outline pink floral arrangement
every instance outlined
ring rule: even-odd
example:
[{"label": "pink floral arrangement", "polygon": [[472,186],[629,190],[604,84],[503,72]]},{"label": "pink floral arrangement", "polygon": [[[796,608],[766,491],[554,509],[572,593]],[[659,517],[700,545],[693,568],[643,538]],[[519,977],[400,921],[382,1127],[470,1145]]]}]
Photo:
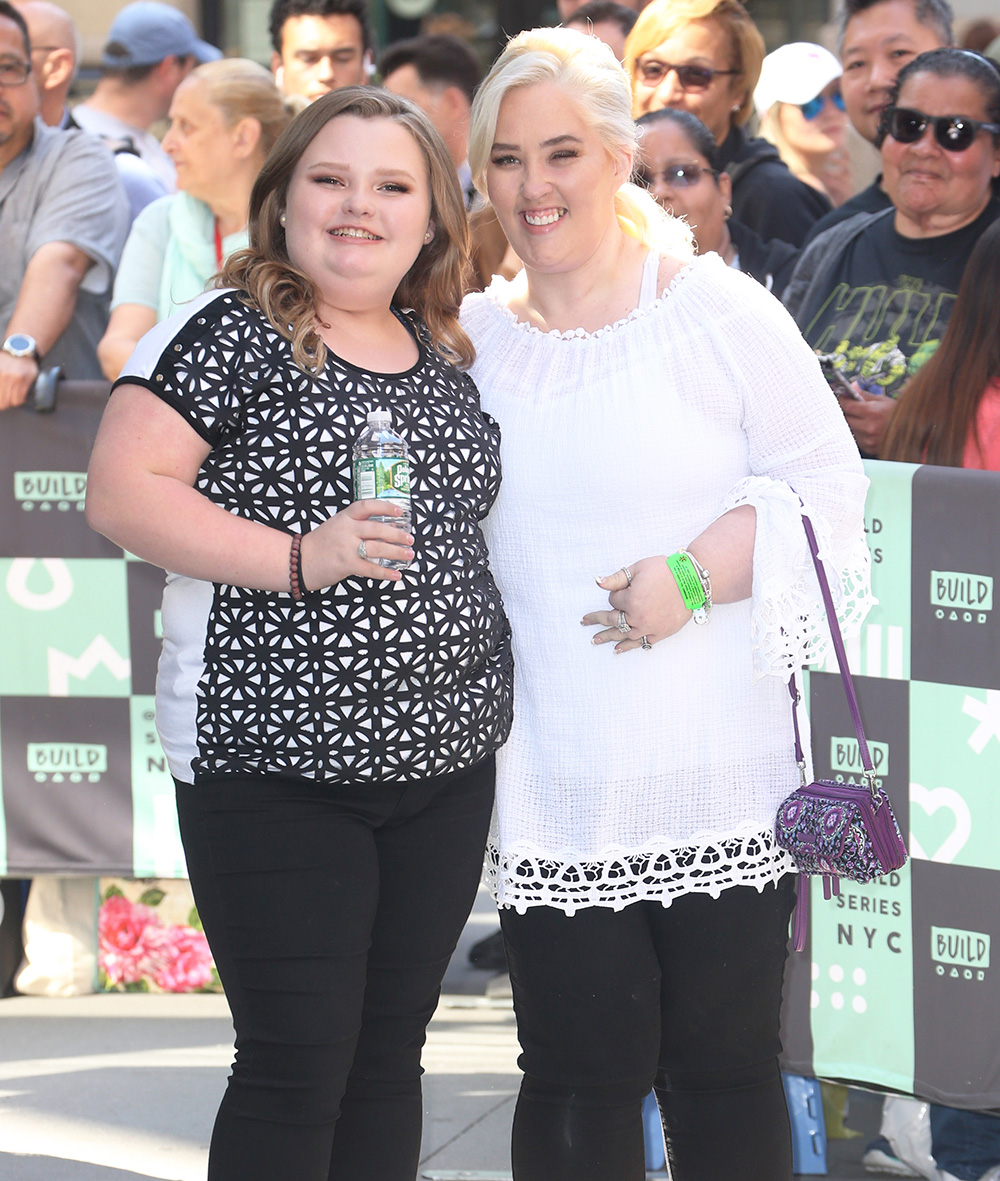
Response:
[{"label": "pink floral arrangement", "polygon": [[165,924],[154,909],[163,896],[163,892],[155,889],[146,891],[138,902],[132,902],[115,887],[110,887],[98,912],[98,962],[103,987],[117,990],[146,991],[152,985],[165,992],[188,992],[210,989],[218,984],[208,944],[195,912],[191,913],[192,925]]}]

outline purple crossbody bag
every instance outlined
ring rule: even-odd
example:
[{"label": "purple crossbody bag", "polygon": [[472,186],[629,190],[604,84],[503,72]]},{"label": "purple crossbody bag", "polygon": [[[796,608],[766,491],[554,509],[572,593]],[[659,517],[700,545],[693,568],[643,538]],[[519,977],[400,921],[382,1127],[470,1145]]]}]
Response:
[{"label": "purple crossbody bag", "polygon": [[799,698],[794,675],[790,679],[796,759],[803,784],[780,805],[775,822],[775,841],[792,855],[800,874],[793,933],[795,951],[804,950],[808,909],[809,875],[823,875],[825,899],[839,893],[839,878],[865,883],[901,867],[907,859],[906,848],[887,795],[877,786],[875,771],[862,724],[857,699],[830,590],[810,520],[804,513],[802,518],[824,602],[840,672],[857,737],[865,784],[855,785],[823,780],[805,783],[805,762],[795,708]]}]

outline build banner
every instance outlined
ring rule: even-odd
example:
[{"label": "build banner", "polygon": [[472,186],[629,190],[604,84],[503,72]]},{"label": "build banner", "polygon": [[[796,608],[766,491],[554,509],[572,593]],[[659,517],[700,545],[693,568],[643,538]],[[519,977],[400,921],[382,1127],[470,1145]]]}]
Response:
[{"label": "build banner", "polygon": [[[784,1034],[787,1069],[909,1092],[959,1106],[1000,1108],[1000,964],[994,965],[994,937],[1000,950],[1000,602],[1000,475],[871,462],[872,487],[866,513],[877,605],[851,650],[851,660],[871,750],[913,857],[903,870],[868,887],[845,886],[839,898],[824,902],[820,884],[813,886],[809,947],[789,961]],[[82,514],[87,460],[104,397],[64,393],[53,416],[8,410],[0,425],[0,875],[77,874],[142,878],[185,875],[169,775],[151,723],[163,573],[126,555],[87,528]],[[861,763],[839,677],[833,667],[808,676],[816,775],[856,779]]]},{"label": "build banner", "polygon": [[56,413],[41,415],[23,408],[0,414],[0,790],[0,874],[19,878],[43,874],[81,874],[138,877],[184,877],[185,869],[173,800],[173,785],[153,727],[153,701],[163,572],[126,555],[87,527],[83,516],[87,461],[108,388],[61,386]]},{"label": "build banner", "polygon": [[[903,869],[866,887],[844,883],[839,897],[824,901],[821,881],[812,882],[809,943],[804,954],[792,955],[787,973],[784,1036],[787,1069],[797,1073],[858,1081],[962,1107],[1000,1109],[1000,851],[1000,601],[1000,474],[871,462],[866,524],[873,561],[873,589],[878,600],[850,654],[865,729],[877,771],[891,801],[912,858]],[[816,777],[857,781],[861,759],[835,662],[808,677]]]}]

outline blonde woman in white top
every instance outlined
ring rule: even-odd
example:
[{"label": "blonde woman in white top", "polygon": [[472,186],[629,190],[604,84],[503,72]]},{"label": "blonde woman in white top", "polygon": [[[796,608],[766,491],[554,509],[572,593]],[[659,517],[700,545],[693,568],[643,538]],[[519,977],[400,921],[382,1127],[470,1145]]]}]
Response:
[{"label": "blonde woman in white top", "polygon": [[[504,484],[486,525],[492,563],[514,630],[516,702],[513,734],[500,756],[497,812],[488,851],[488,875],[501,908],[525,1070],[514,1125],[513,1160],[515,1181],[639,1181],[644,1175],[640,1104],[655,1082],[674,1181],[782,1181],[792,1173],[788,1123],[777,1063],[780,990],[793,888],[790,862],[770,837],[777,805],[797,785],[786,679],[822,643],[822,612],[800,520],[799,494],[814,519],[848,617],[856,622],[866,610],[867,558],[861,523],[866,481],[844,419],[791,319],[770,295],[715,256],[693,259],[686,231],[629,181],[635,140],[627,76],[606,46],[570,29],[522,33],[509,44],[476,97],[470,155],[475,176],[525,269],[464,301],[462,323],[477,347],[474,375],[486,410],[501,422]],[[706,627],[691,621],[704,616],[709,581],[712,611]]]}]

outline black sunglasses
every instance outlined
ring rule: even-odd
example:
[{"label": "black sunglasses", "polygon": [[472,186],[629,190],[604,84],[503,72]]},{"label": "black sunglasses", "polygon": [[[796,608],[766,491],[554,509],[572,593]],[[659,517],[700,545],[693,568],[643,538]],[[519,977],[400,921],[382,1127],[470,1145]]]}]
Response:
[{"label": "black sunglasses", "polygon": [[636,69],[643,83],[650,86],[657,86],[671,70],[675,72],[682,89],[694,92],[707,90],[716,76],[740,74],[739,70],[718,70],[708,67],[687,64],[677,65],[653,59],[636,62]]},{"label": "black sunglasses", "polygon": [[641,166],[636,169],[635,178],[637,182],[647,188],[651,188],[657,178],[661,178],[664,184],[671,188],[685,188],[697,185],[704,175],[709,175],[715,178],[718,174],[717,170],[694,163],[670,165],[661,170],[654,170]]},{"label": "black sunglasses", "polygon": [[1000,124],[984,122],[960,115],[942,116],[930,116],[914,109],[890,106],[885,113],[887,134],[900,143],[909,144],[920,140],[928,126],[932,126],[935,138],[940,147],[951,152],[962,152],[970,147],[979,131],[987,131],[995,135],[1000,134]]}]

